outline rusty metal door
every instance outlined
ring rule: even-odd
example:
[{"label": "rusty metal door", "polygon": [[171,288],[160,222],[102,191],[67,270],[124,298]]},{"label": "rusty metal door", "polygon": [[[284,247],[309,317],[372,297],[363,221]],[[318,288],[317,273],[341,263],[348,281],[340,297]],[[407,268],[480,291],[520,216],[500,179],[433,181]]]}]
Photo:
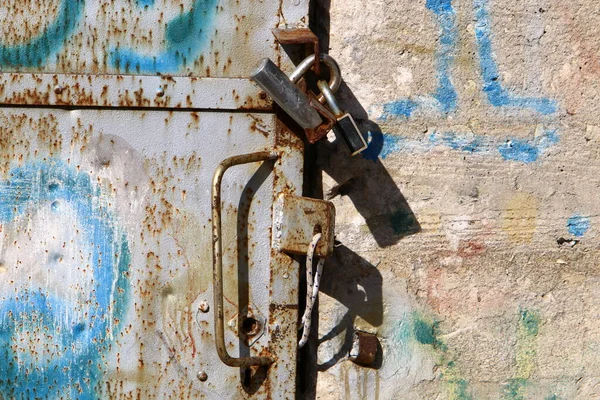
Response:
[{"label": "rusty metal door", "polygon": [[[270,33],[274,27],[306,24],[308,0],[247,2],[212,0],[46,0],[39,2],[6,1],[0,4],[1,29],[0,58],[0,264],[0,398],[239,398],[252,397],[293,398],[296,367],[298,283],[298,263],[271,247],[273,202],[281,193],[301,194],[303,143],[276,118],[268,101],[246,77],[262,57],[278,58],[283,68],[290,66]],[[213,289],[214,220],[221,221],[219,236],[222,252],[222,297]],[[215,346],[220,339],[230,357],[262,357],[271,365],[232,367],[223,362]],[[214,203],[213,174],[226,158],[231,162],[218,187],[221,199]],[[239,166],[229,157],[256,153]],[[213,323],[222,309],[222,339]]]}]

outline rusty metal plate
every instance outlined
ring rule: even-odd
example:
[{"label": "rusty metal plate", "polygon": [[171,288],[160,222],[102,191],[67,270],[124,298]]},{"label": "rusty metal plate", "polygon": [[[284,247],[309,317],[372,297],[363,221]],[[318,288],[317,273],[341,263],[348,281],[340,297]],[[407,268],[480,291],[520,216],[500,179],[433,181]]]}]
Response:
[{"label": "rusty metal plate", "polygon": [[328,201],[296,196],[285,193],[278,195],[274,208],[273,231],[273,247],[279,251],[302,255],[307,254],[308,247],[316,233],[321,233],[321,237],[315,249],[315,254],[320,257],[327,257],[332,254],[334,246],[335,210],[333,203]]},{"label": "rusty metal plate", "polygon": [[[271,250],[272,202],[281,190],[298,195],[302,182],[302,146],[294,136],[280,127],[272,114],[201,112],[67,110],[2,108],[0,112],[0,352],[0,398],[201,398],[218,399],[251,397],[294,398],[297,330],[298,267],[290,257]],[[255,163],[230,169],[223,179],[224,292],[226,321],[237,320],[236,329],[226,330],[227,349],[233,355],[273,355],[277,361],[266,370],[242,370],[225,366],[216,355],[213,324],[210,207],[210,181],[215,168],[223,158],[236,154],[269,149],[275,146],[282,156],[276,163]],[[260,326],[245,321],[250,313]],[[247,328],[243,338],[237,330]]]}]

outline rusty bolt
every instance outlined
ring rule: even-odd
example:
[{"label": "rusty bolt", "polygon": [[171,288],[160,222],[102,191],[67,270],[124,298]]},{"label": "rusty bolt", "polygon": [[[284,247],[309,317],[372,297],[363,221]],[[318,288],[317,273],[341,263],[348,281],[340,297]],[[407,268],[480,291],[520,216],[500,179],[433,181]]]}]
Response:
[{"label": "rusty bolt", "polygon": [[350,350],[349,359],[355,363],[367,367],[373,367],[377,360],[377,356],[380,348],[379,340],[375,334],[359,331],[355,331],[353,339],[352,349]]},{"label": "rusty bolt", "polygon": [[63,88],[62,86],[58,85],[56,85],[54,89],[55,94],[62,94],[64,89]]},{"label": "rusty bolt", "polygon": [[267,95],[266,92],[262,91],[259,91],[258,95],[261,100],[263,100],[267,99]]},{"label": "rusty bolt", "polygon": [[163,87],[159,87],[156,92],[156,96],[159,97],[163,97],[165,93],[165,92]]},{"label": "rusty bolt", "polygon": [[289,279],[290,275],[286,272],[283,274],[283,278],[285,279]]},{"label": "rusty bolt", "polygon": [[208,377],[207,373],[204,371],[202,371],[198,373],[197,376],[198,379],[203,382],[207,381]]},{"label": "rusty bolt", "polygon": [[210,307],[207,301],[205,300],[206,301],[202,301],[199,306],[199,310],[204,313],[207,313],[210,309]]}]

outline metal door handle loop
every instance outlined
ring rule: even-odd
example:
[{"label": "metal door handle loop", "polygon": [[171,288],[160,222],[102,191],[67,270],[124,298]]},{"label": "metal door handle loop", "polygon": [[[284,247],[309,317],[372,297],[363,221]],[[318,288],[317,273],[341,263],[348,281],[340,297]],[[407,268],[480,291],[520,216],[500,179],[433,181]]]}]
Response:
[{"label": "metal door handle loop", "polygon": [[226,348],[225,341],[225,324],[223,298],[223,268],[221,222],[221,185],[224,174],[230,167],[238,165],[262,161],[273,160],[279,158],[279,154],[275,151],[265,151],[235,156],[226,159],[221,162],[214,173],[212,184],[212,220],[213,242],[213,276],[214,310],[215,338],[217,353],[224,364],[233,367],[264,366],[268,366],[274,362],[273,358],[267,356],[247,357],[242,357],[238,358],[230,356]]}]

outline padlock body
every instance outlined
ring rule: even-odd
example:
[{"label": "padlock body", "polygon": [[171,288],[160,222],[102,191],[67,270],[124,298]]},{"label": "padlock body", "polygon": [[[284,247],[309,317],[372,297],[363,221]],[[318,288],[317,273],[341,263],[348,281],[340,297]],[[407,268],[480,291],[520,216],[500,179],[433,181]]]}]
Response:
[{"label": "padlock body", "polygon": [[353,118],[349,113],[346,113],[337,118],[337,123],[334,125],[333,130],[337,138],[341,139],[345,142],[353,156],[361,152],[367,148],[367,144],[356,124]]},{"label": "padlock body", "polygon": [[322,119],[315,109],[311,107],[307,96],[269,59],[264,59],[252,74],[251,79],[255,82],[293,119],[304,129],[315,129],[322,123]]}]

